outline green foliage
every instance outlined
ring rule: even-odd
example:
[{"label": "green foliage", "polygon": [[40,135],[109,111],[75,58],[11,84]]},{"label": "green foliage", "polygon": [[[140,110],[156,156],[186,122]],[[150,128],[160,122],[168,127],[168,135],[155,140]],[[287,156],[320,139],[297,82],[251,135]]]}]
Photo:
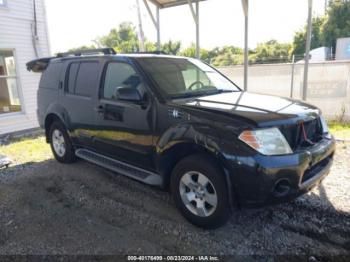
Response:
[{"label": "green foliage", "polygon": [[181,46],[181,42],[179,41],[175,41],[169,40],[169,41],[161,45],[161,50],[168,54],[174,55],[178,55],[180,52]]},{"label": "green foliage", "polygon": [[117,29],[112,29],[108,35],[98,38],[94,41],[98,46],[109,47],[114,48],[117,53],[130,53],[139,51],[139,43],[136,31],[134,26],[129,22],[122,22]]},{"label": "green foliage", "polygon": [[[317,48],[323,46],[331,47],[335,51],[337,38],[346,37],[350,37],[350,1],[346,0],[334,0],[329,2],[329,6],[327,11],[327,15],[325,16],[313,18],[312,24],[312,28],[311,49]],[[291,53],[298,55],[304,55],[305,51],[306,35],[306,25],[303,29],[295,33],[293,43],[293,47]]]},{"label": "green foliage", "polygon": [[209,52],[209,54],[210,62],[215,66],[228,66],[232,65],[243,64],[243,49],[233,46],[225,46],[221,48],[216,47]]},{"label": "green foliage", "polygon": [[[192,57],[195,58],[196,56],[196,47],[194,43],[193,42],[190,46],[184,49],[180,52],[180,55],[188,57]],[[200,59],[204,61],[209,62],[209,51],[205,49],[200,49]]]},{"label": "green foliage", "polygon": [[145,44],[145,51],[150,52],[156,51],[157,49],[157,45],[155,43],[148,41],[146,41]]},{"label": "green foliage", "polygon": [[289,56],[289,51],[291,48],[291,44],[287,43],[277,43],[279,42],[275,40],[271,40],[264,43],[259,43],[256,48],[253,52],[249,57],[250,62],[253,63],[269,63],[276,62],[283,63],[288,62],[290,61]]},{"label": "green foliage", "polygon": [[8,145],[0,145],[0,153],[5,155],[9,157],[13,160],[15,165],[26,163],[30,163],[41,162],[52,158],[50,147],[47,143],[44,136],[42,136],[35,138],[23,138]]},{"label": "green foliage", "polygon": [[323,43],[327,46],[332,47],[334,51],[336,47],[336,42],[337,38],[348,37],[350,36],[350,1],[338,0],[334,0],[329,3],[329,7],[327,13],[327,19],[324,24],[323,28],[322,37]]},{"label": "green foliage", "polygon": [[350,138],[350,123],[339,122],[333,121],[329,121],[331,122],[328,122],[330,132],[338,139],[349,140]]},{"label": "green foliage", "polygon": [[[312,30],[311,45],[311,49],[314,49],[323,46],[322,35],[322,31],[326,18],[327,17],[317,17],[312,19]],[[291,50],[291,54],[293,54],[303,56],[305,52],[306,38],[307,31],[307,27],[305,24],[305,27],[301,30],[295,33],[293,42],[293,46]]]},{"label": "green foliage", "polygon": [[180,55],[188,57],[193,57],[193,59],[196,55],[196,51],[195,44],[192,43],[189,47],[186,48],[181,51]]}]

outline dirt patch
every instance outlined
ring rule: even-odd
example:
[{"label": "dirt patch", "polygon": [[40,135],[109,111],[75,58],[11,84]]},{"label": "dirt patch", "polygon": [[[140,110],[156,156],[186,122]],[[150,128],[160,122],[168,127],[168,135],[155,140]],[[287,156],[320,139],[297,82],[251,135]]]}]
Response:
[{"label": "dirt patch", "polygon": [[286,255],[310,255],[315,254],[329,256],[350,254],[350,143],[339,143],[331,173],[321,185],[308,194],[290,203],[256,210],[240,210],[233,215],[228,224],[217,230],[202,230],[188,223],[176,209],[169,193],[146,185],[82,161],[69,165],[60,164],[51,159],[36,163],[15,166],[5,170],[0,170],[0,254],[172,254],[192,254]]}]

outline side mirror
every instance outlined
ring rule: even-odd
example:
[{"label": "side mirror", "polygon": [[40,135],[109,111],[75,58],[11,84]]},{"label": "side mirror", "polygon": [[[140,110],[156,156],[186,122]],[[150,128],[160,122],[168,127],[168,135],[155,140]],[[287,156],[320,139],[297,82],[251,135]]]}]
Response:
[{"label": "side mirror", "polygon": [[115,93],[116,91],[116,97],[118,100],[134,102],[141,102],[142,100],[141,94],[139,92],[136,88],[128,87],[117,87]]}]

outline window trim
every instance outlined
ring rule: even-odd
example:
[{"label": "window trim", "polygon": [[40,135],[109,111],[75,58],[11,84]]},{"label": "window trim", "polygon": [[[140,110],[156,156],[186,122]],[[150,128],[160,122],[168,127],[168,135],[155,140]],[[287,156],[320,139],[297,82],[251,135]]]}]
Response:
[{"label": "window trim", "polygon": [[[15,76],[10,76],[16,79],[16,81],[18,96],[20,102],[21,110],[17,112],[12,112],[2,113],[0,114],[0,118],[6,118],[21,115],[25,115],[26,113],[26,109],[24,101],[24,97],[22,88],[21,81],[20,71],[18,65],[18,58],[17,53],[15,48],[2,48],[0,45],[0,51],[11,51],[13,55],[15,64]],[[0,5],[1,8],[3,6],[1,5]],[[5,0],[5,4],[6,2],[6,0]],[[9,78],[7,77],[6,77],[4,78]]]}]

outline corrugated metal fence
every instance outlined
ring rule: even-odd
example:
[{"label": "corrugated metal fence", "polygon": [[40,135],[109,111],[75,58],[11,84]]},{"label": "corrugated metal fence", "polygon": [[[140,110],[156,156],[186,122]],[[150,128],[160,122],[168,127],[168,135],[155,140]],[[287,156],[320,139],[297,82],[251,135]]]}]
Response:
[{"label": "corrugated metal fence", "polygon": [[[341,120],[350,121],[350,61],[328,61],[330,62],[314,63],[309,64],[309,76],[307,97],[306,101],[319,107],[327,118]],[[248,80],[248,91],[287,97],[292,97],[300,100],[302,96],[303,76],[304,63],[296,63],[294,66],[294,76],[292,78],[293,64],[273,64],[253,65],[249,67]],[[220,67],[217,68],[242,88],[243,86],[243,66]]]}]

